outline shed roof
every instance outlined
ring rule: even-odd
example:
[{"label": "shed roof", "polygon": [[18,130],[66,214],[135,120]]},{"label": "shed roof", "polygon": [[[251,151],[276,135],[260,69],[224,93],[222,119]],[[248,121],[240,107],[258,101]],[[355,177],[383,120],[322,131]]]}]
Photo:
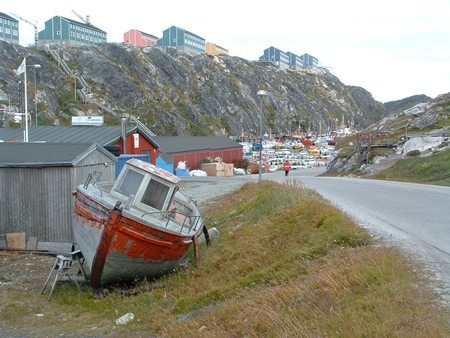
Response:
[{"label": "shed roof", "polygon": [[[66,143],[79,142],[95,142],[104,146],[113,144],[122,138],[122,126],[105,126],[95,127],[91,126],[87,127],[81,126],[30,126],[28,130],[28,142],[62,142]],[[23,141],[23,129],[4,128],[0,128],[0,140],[7,141]],[[145,131],[140,129],[139,126],[133,126],[131,127],[127,127],[126,131],[127,135],[137,131],[143,135],[156,148],[160,148]]]},{"label": "shed roof", "polygon": [[96,143],[36,143],[30,142],[26,143],[6,142],[0,143],[0,167],[27,167],[31,166],[36,167],[61,166],[74,166],[80,161],[96,149],[112,159],[115,163],[117,160],[115,156],[103,147]]},{"label": "shed roof", "polygon": [[239,143],[225,136],[154,136],[153,138],[160,146],[160,150],[168,154],[208,150],[218,150],[239,148],[243,148]]}]

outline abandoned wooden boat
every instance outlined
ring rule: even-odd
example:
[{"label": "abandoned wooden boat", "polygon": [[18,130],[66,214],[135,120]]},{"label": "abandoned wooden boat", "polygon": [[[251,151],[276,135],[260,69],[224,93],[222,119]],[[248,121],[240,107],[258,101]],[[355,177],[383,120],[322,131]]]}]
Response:
[{"label": "abandoned wooden boat", "polygon": [[203,231],[208,240],[207,232],[192,196],[187,196],[179,191],[180,178],[152,164],[135,159],[130,159],[125,164],[116,181],[111,183],[99,182],[100,172],[92,170],[84,185],[79,185],[73,193],[75,197],[73,230],[77,246],[81,251],[90,270],[90,285],[96,289],[105,284],[117,282],[131,282],[138,279],[156,277],[172,270],[184,262],[186,254],[193,244],[198,257],[197,238]]}]

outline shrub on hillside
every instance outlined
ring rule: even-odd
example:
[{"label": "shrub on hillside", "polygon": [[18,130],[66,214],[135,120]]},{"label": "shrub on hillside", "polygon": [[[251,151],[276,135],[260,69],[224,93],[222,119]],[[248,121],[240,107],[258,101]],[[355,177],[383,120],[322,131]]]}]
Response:
[{"label": "shrub on hillside", "polygon": [[418,156],[422,153],[418,150],[411,150],[413,151],[409,151],[407,154],[407,156]]}]

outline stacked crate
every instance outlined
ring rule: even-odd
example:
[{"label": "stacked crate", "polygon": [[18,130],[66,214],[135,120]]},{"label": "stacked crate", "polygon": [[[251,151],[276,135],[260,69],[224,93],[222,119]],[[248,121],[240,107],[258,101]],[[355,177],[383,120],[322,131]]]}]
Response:
[{"label": "stacked crate", "polygon": [[234,176],[234,165],[232,164],[220,163],[204,163],[202,166],[202,170],[206,172],[208,176]]}]

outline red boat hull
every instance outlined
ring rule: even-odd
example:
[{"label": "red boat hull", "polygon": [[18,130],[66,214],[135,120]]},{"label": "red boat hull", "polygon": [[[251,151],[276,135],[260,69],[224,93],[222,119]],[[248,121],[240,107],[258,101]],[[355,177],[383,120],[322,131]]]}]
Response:
[{"label": "red boat hull", "polygon": [[123,215],[120,207],[113,207],[102,204],[78,189],[75,194],[74,215],[74,234],[78,245],[82,252],[91,271],[90,283],[92,287],[97,288],[104,284],[115,282],[128,282],[145,277],[150,278],[156,277],[172,270],[185,260],[185,256],[193,243],[192,236],[188,237],[184,234],[179,234],[145,224],[131,217]]}]

